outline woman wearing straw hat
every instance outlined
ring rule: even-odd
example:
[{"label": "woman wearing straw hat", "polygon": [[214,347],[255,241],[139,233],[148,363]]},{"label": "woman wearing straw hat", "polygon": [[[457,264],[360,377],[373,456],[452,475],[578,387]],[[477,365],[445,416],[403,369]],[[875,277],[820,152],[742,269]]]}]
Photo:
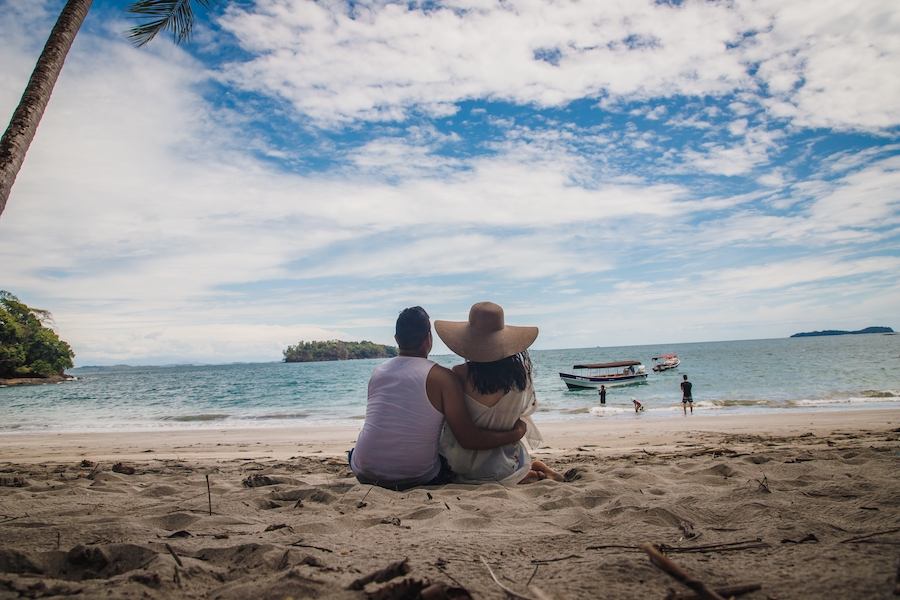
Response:
[{"label": "woman wearing straw hat", "polygon": [[505,326],[503,309],[495,303],[481,302],[472,306],[467,322],[434,321],[434,327],[439,336],[452,351],[466,360],[465,364],[455,366],[452,370],[462,380],[466,405],[477,428],[503,431],[511,429],[520,418],[527,424],[527,433],[519,442],[488,450],[467,450],[458,443],[449,427],[444,426],[441,441],[441,452],[450,464],[453,481],[459,483],[500,483],[506,485],[534,482],[549,478],[563,482],[563,477],[540,461],[532,461],[529,454],[543,439],[530,417],[536,407],[530,360],[527,349],[537,338],[538,327]]}]

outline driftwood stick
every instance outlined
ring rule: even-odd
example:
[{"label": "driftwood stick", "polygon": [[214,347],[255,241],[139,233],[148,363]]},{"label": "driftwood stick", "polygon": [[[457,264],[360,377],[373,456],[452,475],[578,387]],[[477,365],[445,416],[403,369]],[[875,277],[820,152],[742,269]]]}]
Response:
[{"label": "driftwood stick", "polygon": [[378,583],[386,582],[393,578],[405,575],[409,573],[411,569],[408,563],[408,557],[403,560],[392,563],[385,568],[374,572],[353,581],[347,588],[349,590],[363,590],[366,584],[373,582]]},{"label": "driftwood stick", "polygon": [[582,556],[573,554],[567,556],[548,559],[533,559],[531,564],[543,564],[571,559],[574,558],[583,558]]},{"label": "driftwood stick", "polygon": [[652,564],[697,593],[698,597],[703,600],[724,600],[724,598],[714,591],[709,588],[701,581],[696,579],[682,569],[672,561],[662,554],[656,547],[649,543],[644,543],[639,546],[649,557]]},{"label": "driftwood stick", "polygon": [[179,566],[183,567],[183,564],[180,558],[174,550],[169,544],[165,544],[166,548],[173,557],[177,564]]},{"label": "driftwood stick", "polygon": [[207,473],[206,478],[206,480],[208,495],[209,515],[211,516],[212,514],[211,499],[211,492],[209,479],[209,475]]},{"label": "driftwood stick", "polygon": [[638,551],[640,549],[638,547],[631,545],[609,544],[605,545],[590,546],[585,549],[587,550],[591,550],[614,549],[625,549],[634,551]]},{"label": "driftwood stick", "polygon": [[717,552],[734,551],[758,548],[766,548],[770,546],[768,543],[759,540],[750,542],[739,542],[690,547],[672,547],[661,545],[660,550],[665,553],[683,553],[704,552],[702,553]]},{"label": "driftwood stick", "polygon": [[[719,552],[769,547],[769,544],[758,539],[735,542],[714,544],[699,546],[685,546],[677,547],[661,544],[657,547],[664,553]],[[618,549],[623,549],[635,551],[642,551],[641,547],[628,545],[608,544],[608,545],[589,546],[585,550]]]},{"label": "driftwood stick", "polygon": [[893,533],[900,531],[900,527],[888,530],[880,531],[872,533],[843,540],[839,543],[849,543],[858,541],[862,540],[879,535]]},{"label": "driftwood stick", "polygon": [[329,549],[323,547],[315,546],[316,545],[301,544],[302,540],[300,540],[289,545],[295,547],[310,548],[318,550],[329,553],[333,553],[333,551]]},{"label": "driftwood stick", "polygon": [[[749,593],[761,589],[762,584],[745,584],[741,585],[727,586],[714,588],[715,592],[725,598],[729,598]],[[666,597],[666,600],[699,600],[700,596],[693,592],[684,592],[686,593],[672,594]]]},{"label": "driftwood stick", "polygon": [[523,600],[533,600],[531,597],[523,595],[510,589],[502,584],[497,578],[487,562],[483,556],[478,556],[487,569],[491,577],[496,584],[509,595],[515,598],[520,598]]}]

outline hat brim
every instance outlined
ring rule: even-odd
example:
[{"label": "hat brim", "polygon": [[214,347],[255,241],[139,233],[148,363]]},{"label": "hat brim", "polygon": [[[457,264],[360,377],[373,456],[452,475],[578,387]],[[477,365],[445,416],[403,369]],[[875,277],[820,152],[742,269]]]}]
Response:
[{"label": "hat brim", "polygon": [[451,351],[467,360],[475,362],[494,362],[522,352],[531,346],[535,341],[539,331],[537,327],[505,326],[500,330],[485,334],[477,331],[472,328],[469,322],[457,322],[437,320],[432,325],[440,338]]}]

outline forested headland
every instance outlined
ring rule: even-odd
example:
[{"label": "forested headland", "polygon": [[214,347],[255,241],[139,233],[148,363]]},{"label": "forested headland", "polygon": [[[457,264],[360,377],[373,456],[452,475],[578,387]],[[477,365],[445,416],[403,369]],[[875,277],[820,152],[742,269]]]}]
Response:
[{"label": "forested headland", "polygon": [[329,361],[376,358],[389,358],[399,355],[396,347],[378,344],[369,341],[355,342],[348,342],[337,340],[329,341],[314,341],[308,342],[300,341],[297,345],[289,346],[284,352],[284,362],[306,362]]},{"label": "forested headland", "polygon": [[42,379],[62,377],[66,369],[73,367],[72,359],[75,355],[68,343],[59,339],[58,335],[44,324],[52,321],[52,316],[48,311],[32,308],[23,303],[14,295],[6,291],[0,290],[0,378],[9,379],[29,378]]}]

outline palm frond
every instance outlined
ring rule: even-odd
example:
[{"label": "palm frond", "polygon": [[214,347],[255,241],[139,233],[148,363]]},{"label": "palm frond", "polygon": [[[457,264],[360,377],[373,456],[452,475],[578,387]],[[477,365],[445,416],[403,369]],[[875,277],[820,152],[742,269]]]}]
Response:
[{"label": "palm frond", "polygon": [[[192,8],[192,0],[137,0],[124,10],[139,19],[149,19],[129,29],[128,36],[137,48],[151,41],[161,31],[172,32],[176,46],[184,41],[189,43],[194,23],[194,16]],[[194,0],[204,8],[209,9],[218,4],[218,0]]]}]

